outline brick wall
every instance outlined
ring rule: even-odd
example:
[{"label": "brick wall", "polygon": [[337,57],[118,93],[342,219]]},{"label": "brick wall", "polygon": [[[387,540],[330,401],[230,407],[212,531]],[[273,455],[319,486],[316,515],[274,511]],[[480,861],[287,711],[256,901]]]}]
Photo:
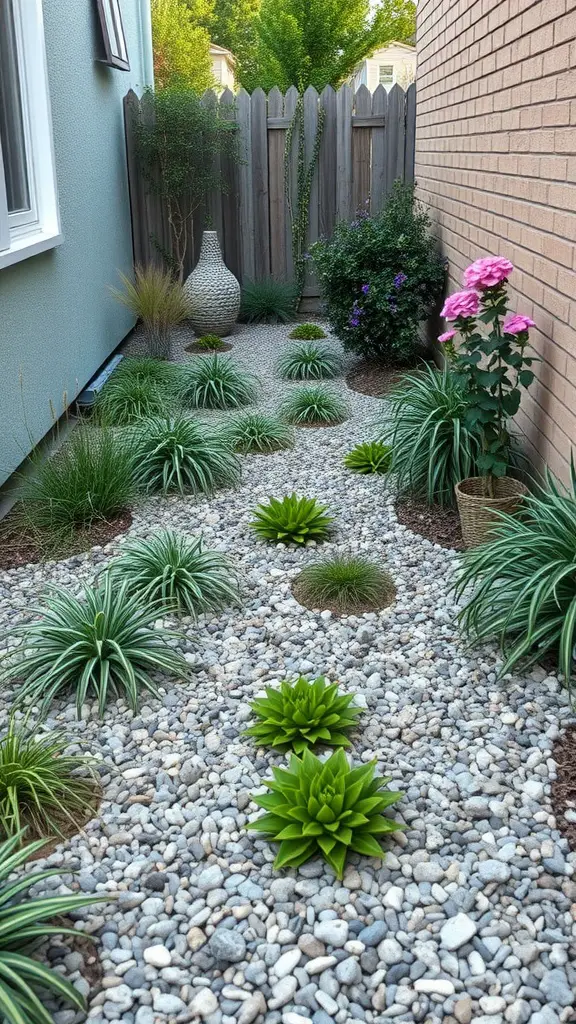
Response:
[{"label": "brick wall", "polygon": [[419,0],[416,171],[420,198],[427,203],[443,251],[450,261],[450,291],[461,284],[461,270],[476,258],[493,253],[509,258],[517,268],[512,279],[512,310],[532,316],[539,328],[530,335],[539,358],[538,379],[524,398],[518,420],[533,457],[548,464],[553,471],[566,478],[571,448],[576,442],[576,0]]}]

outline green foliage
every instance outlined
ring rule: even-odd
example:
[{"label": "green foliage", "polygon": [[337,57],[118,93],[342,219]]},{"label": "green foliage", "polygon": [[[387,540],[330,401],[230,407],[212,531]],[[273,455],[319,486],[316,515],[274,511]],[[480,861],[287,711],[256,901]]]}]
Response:
[{"label": "green foliage", "polygon": [[272,278],[267,278],[259,281],[245,281],[242,290],[242,300],[240,314],[240,320],[247,323],[285,323],[294,319],[298,298],[298,291],[296,285],[290,282],[278,281]]},{"label": "green foliage", "polygon": [[455,504],[454,487],[459,481],[477,474],[481,443],[477,429],[469,429],[465,423],[466,404],[463,384],[450,369],[439,370],[427,365],[419,371],[404,375],[402,380],[388,396],[390,415],[382,426],[392,447],[392,470],[396,475],[398,488],[402,492],[411,492],[424,497],[429,504],[437,502],[443,505]]},{"label": "green foliage", "polygon": [[334,555],[305,566],[296,581],[296,596],[308,606],[326,608],[345,614],[353,614],[358,611],[375,610],[386,606],[391,603],[395,595],[395,588],[393,580],[389,573],[373,562],[360,556]]},{"label": "green foliage", "polygon": [[195,90],[199,94],[210,88],[214,83],[210,53],[210,34],[201,23],[212,15],[213,5],[211,0],[151,0],[151,10],[155,85],[158,90],[178,88]]},{"label": "green foliage", "polygon": [[320,326],[314,323],[303,323],[298,325],[290,332],[289,337],[296,340],[318,340],[326,338],[326,334]]},{"label": "green foliage", "polygon": [[198,347],[207,351],[217,351],[224,348],[225,344],[220,336],[209,334],[200,337],[196,339],[195,343]]},{"label": "green foliage", "polygon": [[95,416],[100,424],[111,427],[129,425],[143,418],[165,414],[169,406],[173,404],[172,394],[176,387],[178,379],[177,369],[173,364],[165,363],[153,358],[128,358],[123,360],[110,376],[97,396],[94,407]]},{"label": "green foliage", "polygon": [[257,724],[248,729],[245,734],[253,737],[260,745],[276,747],[282,750],[293,750],[297,755],[319,743],[334,747],[350,745],[346,732],[356,726],[361,709],[351,706],[353,695],[338,694],[338,684],[327,684],[325,677],[321,676],[311,682],[301,677],[294,683],[282,682],[279,690],[267,686],[266,696],[253,702],[251,706],[258,720]]},{"label": "green foliage", "polygon": [[326,540],[329,536],[334,518],[327,514],[327,508],[317,503],[315,499],[299,497],[294,493],[281,499],[271,497],[266,505],[262,504],[257,507],[251,524],[257,535],[266,540],[303,545],[312,540],[319,542]]},{"label": "green foliage", "polygon": [[255,401],[258,391],[259,381],[255,376],[242,370],[229,358],[214,354],[187,364],[182,371],[180,394],[183,403],[193,408],[212,409],[226,409],[237,408]]},{"label": "green foliage", "polygon": [[311,344],[294,345],[285,352],[278,361],[277,368],[279,375],[285,379],[296,380],[317,380],[335,377],[341,370],[341,359],[327,347]]},{"label": "green foliage", "polygon": [[344,466],[357,474],[385,474],[389,471],[392,459],[392,447],[380,441],[372,441],[359,444],[344,457]]},{"label": "green foliage", "polygon": [[254,22],[260,7],[260,0],[215,0],[213,12],[209,22],[210,37],[212,41],[230,50],[240,65],[247,68],[252,65],[256,49],[256,34]]},{"label": "green foliage", "polygon": [[377,48],[392,40],[406,41],[415,34],[415,4],[409,0],[384,0],[375,8],[366,0],[310,0],[305,5],[298,0],[262,0],[259,14],[254,23],[257,35],[256,49],[250,61],[240,63],[239,74],[240,82],[249,92],[259,86],[268,91],[276,84],[283,91],[294,85],[302,91],[311,84],[320,92],[327,84],[338,86],[350,76],[360,62]]},{"label": "green foliage", "polygon": [[30,728],[25,721],[18,722],[13,715],[9,721],[7,732],[0,740],[0,831],[3,837],[13,836],[26,829],[38,838],[65,837],[62,829],[71,826],[75,832],[85,823],[87,813],[95,804],[96,785],[92,759],[82,755],[66,755],[69,739],[60,732],[43,732],[38,727]]},{"label": "green foliage", "polygon": [[88,528],[97,520],[109,520],[127,508],[134,496],[133,464],[130,446],[122,442],[109,431],[94,431],[87,428],[77,428],[71,435],[62,448],[44,462],[39,456],[31,456],[32,472],[30,476],[23,476],[19,492],[23,525],[45,537],[48,543],[65,543],[76,532]]},{"label": "green foliage", "polygon": [[418,327],[443,288],[445,272],[443,263],[436,251],[436,243],[430,232],[428,214],[414,201],[414,187],[397,181],[382,211],[373,217],[362,211],[351,224],[341,221],[336,227],[331,239],[317,241],[310,248],[319,276],[330,324],[346,348],[360,352],[364,356],[392,363],[402,363],[413,357],[418,345]]},{"label": "green foliage", "polygon": [[266,454],[293,446],[294,436],[291,428],[272,415],[264,413],[247,413],[226,423],[223,429],[223,435],[234,451],[243,454],[255,453]]},{"label": "green foliage", "polygon": [[384,860],[385,852],[381,846],[383,837],[405,827],[381,813],[400,800],[403,794],[383,789],[392,779],[375,776],[376,761],[352,769],[345,754],[340,748],[324,762],[305,749],[301,759],[294,754],[290,756],[289,770],[273,767],[273,779],[265,780],[271,794],[253,794],[253,800],[267,812],[246,827],[264,833],[271,841],[281,843],[274,864],[275,868],[296,868],[312,857],[322,856],[339,878],[343,877],[347,856],[351,852]]},{"label": "green foliage", "polygon": [[[200,95],[190,90],[168,90],[147,91],[134,125],[137,158],[149,193],[160,198],[165,208],[171,233],[171,251],[166,253],[157,239],[157,247],[167,261],[168,268],[175,271],[181,282],[183,277],[188,235],[188,225],[194,213],[203,203],[211,189],[226,193],[228,185],[220,170],[219,155],[234,160],[238,160],[238,139],[233,120],[226,118],[226,109],[219,104],[211,106],[202,103]],[[148,109],[152,116],[146,115]]]},{"label": "green foliage", "polygon": [[150,356],[160,359],[166,359],[169,355],[171,329],[183,323],[189,314],[182,285],[174,279],[170,272],[154,265],[144,266],[135,266],[134,281],[120,272],[123,289],[111,289],[113,296],[133,313],[142,322],[146,335]]},{"label": "green foliage", "polygon": [[112,561],[109,568],[114,584],[126,584],[129,592],[137,595],[143,604],[155,605],[163,610],[189,613],[194,616],[222,608],[227,604],[237,604],[239,595],[237,573],[230,560],[219,551],[204,550],[202,537],[195,538],[168,529],[157,532],[147,539],[131,539],[124,546],[120,557]]},{"label": "green foliage", "polygon": [[[325,119],[325,109],[321,103],[318,108],[317,122],[312,150],[308,159],[306,149],[304,107],[304,96],[302,90],[297,100],[293,116],[286,131],[284,151],[284,187],[292,240],[292,254],[298,298],[302,297],[305,286],[308,230],[310,217],[310,198],[315,169],[318,160]],[[294,182],[293,165],[294,157],[296,161],[296,173]]]},{"label": "green foliage", "polygon": [[573,652],[576,639],[576,475],[572,464],[571,488],[560,487],[549,472],[544,488],[524,498],[521,515],[500,514],[487,542],[464,553],[455,589],[459,598],[474,587],[472,596],[460,615],[461,626],[469,636],[480,643],[497,637],[505,660],[501,674],[512,671],[521,663],[524,670],[550,653],[554,655],[569,687],[573,676]]},{"label": "green foliage", "polygon": [[0,1008],[3,1024],[53,1024],[53,1017],[45,1007],[46,992],[70,1004],[75,1010],[85,1013],[87,1009],[85,997],[56,970],[52,969],[30,954],[49,936],[67,934],[78,937],[78,930],[48,923],[54,918],[59,919],[83,907],[104,901],[103,897],[72,894],[44,897],[25,895],[32,886],[45,879],[60,875],[62,868],[56,868],[27,874],[19,879],[8,881],[9,877],[41,850],[46,842],[42,839],[18,849],[23,835],[17,833],[0,846],[0,911],[2,918],[0,941]]},{"label": "green foliage", "polygon": [[312,385],[299,388],[286,398],[280,409],[282,417],[288,422],[294,425],[335,425],[344,421],[349,417],[350,411],[346,403],[338,393],[322,386],[316,385]]},{"label": "green foliage", "polygon": [[240,463],[222,437],[212,432],[205,426],[183,416],[171,418],[158,418],[142,421],[134,431],[134,448],[137,484],[143,490],[150,493],[210,493],[220,486],[234,486],[240,479]]},{"label": "green foliage", "polygon": [[18,697],[18,703],[28,699],[46,709],[61,692],[75,691],[77,715],[81,717],[82,705],[91,696],[97,697],[99,714],[103,715],[109,695],[122,696],[133,710],[137,709],[138,692],[141,687],[158,697],[158,689],[150,673],[162,670],[180,675],[188,674],[185,659],[168,643],[178,634],[152,628],[158,612],[156,608],[142,606],[138,599],[128,594],[126,586],[116,590],[108,574],[101,586],[85,588],[82,599],[55,589],[44,606],[31,609],[41,618],[14,630],[23,637],[21,649],[24,655],[7,668],[2,678],[21,678],[23,682]]}]

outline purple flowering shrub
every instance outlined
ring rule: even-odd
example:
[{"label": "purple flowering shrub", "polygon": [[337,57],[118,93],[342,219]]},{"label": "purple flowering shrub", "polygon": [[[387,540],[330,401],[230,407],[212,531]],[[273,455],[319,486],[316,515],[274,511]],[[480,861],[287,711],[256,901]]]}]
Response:
[{"label": "purple flowering shrub", "polygon": [[311,254],[321,283],[328,320],[346,348],[356,350],[364,356],[390,363],[404,363],[410,360],[419,346],[418,327],[442,292],[445,270],[429,230],[429,220],[423,209],[415,202],[413,186],[397,181],[382,211],[372,218],[364,207],[351,224],[338,223],[330,240],[322,239],[311,246]]}]

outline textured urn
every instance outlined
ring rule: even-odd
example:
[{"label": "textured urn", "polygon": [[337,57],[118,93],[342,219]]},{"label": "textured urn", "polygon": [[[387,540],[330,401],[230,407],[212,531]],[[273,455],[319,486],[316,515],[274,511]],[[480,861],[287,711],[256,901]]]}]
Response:
[{"label": "textured urn", "polygon": [[214,334],[221,336],[229,334],[237,319],[240,308],[241,295],[239,283],[223,261],[216,231],[204,231],[199,260],[195,268],[184,284],[184,290],[189,310],[189,318],[196,335]]}]

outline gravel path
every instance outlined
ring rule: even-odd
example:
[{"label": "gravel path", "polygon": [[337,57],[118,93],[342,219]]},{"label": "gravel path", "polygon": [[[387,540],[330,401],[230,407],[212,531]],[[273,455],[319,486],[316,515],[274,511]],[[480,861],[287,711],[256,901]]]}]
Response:
[{"label": "gravel path", "polygon": [[[80,745],[103,758],[103,815],[46,859],[63,870],[53,885],[79,885],[86,893],[120,891],[120,900],[88,909],[78,919],[97,939],[104,980],[92,988],[89,1021],[131,1024],[174,1024],[201,1020],[211,1024],[319,1024],[387,1021],[493,1024],[552,1024],[572,1020],[576,977],[576,859],[557,829],[548,794],[555,769],[550,750],[570,711],[557,679],[540,668],[497,682],[498,657],[493,649],[465,651],[455,627],[455,608],[446,593],[457,557],[398,526],[385,478],[353,476],[342,468],[342,457],[356,441],[370,438],[382,406],[378,399],[347,393],[354,416],[338,428],[298,431],[295,450],[244,459],[242,486],[207,499],[152,500],[137,511],[131,533],[145,535],[163,525],[203,532],[207,543],[228,552],[240,566],[244,606],[199,621],[184,620],[187,659],[196,667],[192,683],[168,685],[161,701],[145,700],[137,716],[120,704],[111,705],[102,724],[87,707],[84,720],[76,723],[72,706],[55,707],[50,724],[65,725]],[[373,759],[406,795],[398,810],[409,830],[391,838],[386,863],[354,856],[341,883],[321,862],[310,862],[295,872],[272,872],[273,848],[242,827],[256,812],[249,795],[282,757],[257,749],[241,735],[250,716],[248,701],[268,682],[300,673],[336,678],[366,709],[352,746],[359,762]],[[385,561],[398,586],[397,602],[381,613],[339,618],[302,609],[291,596],[291,581],[312,553],[262,545],[248,529],[251,510],[259,499],[295,491],[326,501],[337,517],[337,534],[324,550],[360,551]],[[0,578],[0,618],[3,628],[20,619],[48,582],[77,589],[121,547],[121,542],[66,561],[14,570]],[[274,378],[273,365],[288,336],[284,327],[259,327],[238,332],[232,356],[264,379],[263,404],[275,408],[286,386]],[[85,991],[83,954],[54,942],[47,954]],[[79,1016],[66,1008],[55,1014],[56,1024],[75,1024]]]}]

